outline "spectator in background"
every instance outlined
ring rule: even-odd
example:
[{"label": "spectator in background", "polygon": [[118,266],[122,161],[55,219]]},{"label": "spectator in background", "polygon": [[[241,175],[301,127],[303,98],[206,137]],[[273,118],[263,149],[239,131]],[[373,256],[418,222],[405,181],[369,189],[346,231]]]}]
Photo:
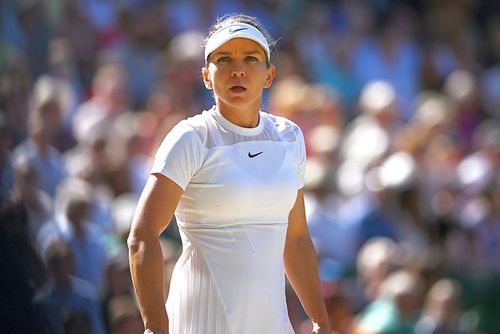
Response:
[{"label": "spectator in background", "polygon": [[354,326],[353,334],[410,334],[415,333],[414,328],[415,324],[425,292],[425,288],[422,277],[418,274],[405,270],[399,270],[389,275],[383,282],[375,298],[359,315]]},{"label": "spectator in background", "polygon": [[[346,293],[343,279],[345,274],[345,268],[337,261],[332,258],[322,257],[318,261],[321,289],[321,293],[327,309],[328,316],[332,330],[332,334],[350,334],[354,319],[356,315],[348,298]],[[311,323],[305,318],[305,314],[295,315],[300,319],[294,319],[298,325],[296,331],[297,334],[307,334],[311,333]],[[288,301],[295,301],[296,296],[289,296]],[[295,306],[289,302],[289,305]],[[294,312],[301,312],[299,310]]]},{"label": "spectator in background", "polygon": [[147,180],[146,174],[150,167],[150,159],[142,152],[143,138],[139,133],[140,119],[137,114],[127,113],[116,117],[112,124],[110,129],[114,136],[109,136],[107,157],[109,157],[110,165],[108,176],[108,184],[115,197],[125,193],[134,193],[138,198]]},{"label": "spectator in background", "polygon": [[416,99],[416,111],[411,120],[400,133],[399,143],[400,148],[410,153],[418,165],[418,181],[423,194],[423,198],[430,196],[440,189],[447,188],[454,183],[454,174],[449,172],[456,168],[463,150],[459,145],[459,140],[453,131],[455,118],[454,105],[448,96],[436,91],[423,91]]},{"label": "spectator in background", "polygon": [[28,121],[31,108],[30,104],[33,87],[33,80],[36,80],[30,76],[28,65],[29,57],[15,49],[11,50],[8,49],[0,66],[0,103],[1,112],[9,129],[10,141],[10,145],[16,145],[25,139],[28,133],[29,123]]},{"label": "spectator in background", "polygon": [[368,170],[365,182],[367,188],[373,196],[373,208],[360,218],[360,242],[363,243],[372,237],[383,236],[391,238],[405,244],[413,253],[420,254],[424,252],[428,244],[428,239],[422,226],[418,209],[419,188],[416,184],[416,174],[417,168],[416,163],[411,155],[403,151],[396,151],[378,164]]},{"label": "spectator in background", "polygon": [[460,329],[460,321],[463,314],[461,308],[461,288],[458,282],[451,279],[444,278],[439,280],[432,285],[427,293],[423,310],[421,315],[417,323],[415,331],[416,334],[463,334],[468,333],[464,330]]},{"label": "spectator in background", "polygon": [[[389,177],[375,185],[372,181],[378,178],[377,171],[384,169],[384,160],[388,159],[397,146],[396,140],[403,125],[401,120],[397,118],[397,96],[393,86],[385,81],[374,81],[364,86],[359,101],[360,114],[345,127],[340,143],[339,154],[340,160],[336,175],[339,192],[348,199],[342,206],[341,211],[347,210],[346,214],[358,227],[358,248],[371,237],[384,236],[397,240],[401,238],[401,228],[399,221],[401,212],[398,204],[394,200],[396,183],[401,182],[412,174],[408,172],[397,177],[403,177],[396,182],[388,179],[394,176],[392,170],[383,174]],[[409,161],[409,166],[413,164],[412,159],[401,153],[404,157],[403,161]],[[351,211],[353,204],[357,206],[355,212]]]},{"label": "spectator in background", "polygon": [[479,94],[480,98],[479,101],[488,115],[491,117],[500,118],[500,108],[497,107],[500,105],[500,13],[497,13],[486,21],[486,61],[484,71],[480,75]]},{"label": "spectator in background", "polygon": [[109,181],[112,165],[108,147],[109,135],[109,131],[104,124],[100,124],[91,129],[87,129],[87,132],[77,146],[68,151],[64,155],[64,159],[66,167],[70,176],[82,179],[87,182],[93,188],[94,194],[89,214],[89,221],[95,222],[107,233],[115,233],[115,223],[112,217],[111,208],[113,197],[113,192]]},{"label": "spectator in background", "polygon": [[[70,59],[64,59],[64,64],[58,63],[57,59],[62,60],[57,54],[59,50],[54,50],[50,44],[49,63],[51,67],[51,75],[58,76],[54,73],[62,69],[58,65],[70,65],[70,68],[63,68],[63,73],[69,70],[72,77],[72,83],[76,88],[78,85],[74,80],[81,80],[81,99],[85,98],[88,92],[88,87],[91,83],[95,67],[99,60],[96,56],[102,46],[102,42],[98,33],[99,27],[93,24],[93,22],[87,15],[83,7],[89,2],[75,1],[59,2],[59,21],[55,25],[56,35],[67,41],[68,45]],[[75,67],[73,72],[71,68],[73,64]]]},{"label": "spectator in background", "polygon": [[7,123],[7,119],[0,109],[0,204],[10,199],[13,188],[14,182],[14,176],[13,163],[11,154],[10,150],[11,142],[11,132]]},{"label": "spectator in background", "polygon": [[[313,81],[322,84],[339,93],[339,98],[344,105],[349,107],[346,111],[352,107],[357,98],[360,83],[356,82],[356,78],[353,75],[353,69],[350,62],[349,54],[353,45],[358,42],[358,33],[357,29],[342,31],[338,31],[343,28],[336,25],[336,19],[341,21],[345,20],[344,24],[350,24],[349,17],[342,16],[347,14],[341,10],[334,12],[330,9],[331,5],[320,2],[315,2],[308,6],[304,19],[305,23],[304,28],[299,31],[298,36],[294,42],[297,43],[297,49],[301,58],[302,62],[310,66],[309,72]],[[350,6],[346,2],[337,6]],[[348,119],[354,115],[346,115]]]},{"label": "spectator in background", "polygon": [[460,145],[463,149],[468,150],[472,149],[474,132],[481,121],[483,111],[479,101],[478,80],[472,71],[460,70],[455,70],[446,79],[443,90],[450,99],[454,106],[453,115],[454,117],[453,122],[455,126],[454,132],[455,132]]},{"label": "spectator in background", "polygon": [[191,116],[197,114],[201,108],[211,104],[212,95],[203,87],[199,79],[199,69],[203,59],[201,43],[202,35],[199,31],[188,31],[175,36],[170,42],[165,50],[161,53],[159,61],[159,69],[161,73],[160,79],[168,84],[171,99],[172,107],[175,112],[180,112],[186,116]]},{"label": "spectator in background", "polygon": [[344,117],[342,104],[336,91],[329,87],[323,84],[312,84],[305,82],[301,77],[291,75],[284,78],[276,82],[270,90],[268,103],[270,111],[274,114],[286,117],[300,125],[305,137],[306,148],[308,155],[318,157],[324,160],[330,167],[335,168],[337,155],[338,143],[341,129],[344,124]]},{"label": "spectator in background", "polygon": [[44,327],[43,323],[37,321],[37,313],[32,304],[32,299],[36,292],[46,281],[46,270],[40,258],[37,254],[30,239],[27,211],[22,203],[6,202],[0,204],[0,320],[0,333],[39,333],[43,331]]},{"label": "spectator in background", "polygon": [[169,132],[175,124],[184,119],[186,115],[185,110],[176,108],[175,102],[174,90],[170,84],[163,80],[156,83],[151,90],[144,110],[138,114],[139,120],[138,129],[138,133],[141,137],[142,147],[142,153],[151,160],[155,151],[163,139],[163,134]]},{"label": "spectator in background", "polygon": [[322,293],[326,306],[331,326],[333,330],[332,334],[346,334],[350,333],[355,317],[355,313],[346,293],[343,278],[345,274],[345,268],[336,260],[329,258],[324,258],[319,260],[319,269]]},{"label": "spectator in background", "polygon": [[397,244],[391,239],[383,237],[378,237],[370,240],[365,243],[358,253],[357,262],[357,269],[358,277],[361,281],[365,302],[372,300],[380,293],[381,286],[390,273],[395,271],[397,268],[396,259]]},{"label": "spectator in background", "polygon": [[62,240],[58,239],[52,239],[44,251],[44,259],[49,275],[49,283],[39,291],[35,297],[35,305],[38,311],[38,316],[46,326],[46,334],[64,334],[65,325],[74,328],[71,321],[77,321],[69,315],[78,316],[81,312],[83,317],[77,317],[83,322],[82,327],[87,325],[87,321],[90,329],[89,333],[96,334],[104,334],[105,330],[98,302],[98,298],[97,291],[93,285],[86,281],[73,276],[75,272],[75,261],[73,253],[69,244]]},{"label": "spectator in background", "polygon": [[10,24],[8,37],[15,46],[29,56],[28,60],[30,73],[34,79],[46,73],[48,66],[48,43],[51,33],[46,15],[45,15],[47,7],[45,1],[36,0],[32,1],[17,1],[7,4],[13,11],[7,20]]},{"label": "spectator in background", "polygon": [[88,316],[86,312],[80,310],[72,309],[64,312],[62,321],[63,325],[62,324],[64,334],[92,334],[91,321]]},{"label": "spectator in background", "polygon": [[484,204],[490,207],[484,220],[480,222],[475,235],[474,243],[478,250],[478,259],[481,264],[481,267],[490,269],[491,270],[498,275],[500,272],[500,258],[496,255],[500,254],[500,186],[497,181],[493,181],[485,191]]},{"label": "spectator in background", "polygon": [[[130,273],[126,249],[123,243],[117,247],[116,254],[112,255],[106,263],[106,270],[105,285],[100,299],[103,316],[107,331],[112,332],[114,312],[113,299],[123,297],[121,296],[132,298],[133,294],[130,278]],[[138,313],[137,307],[136,312]]]},{"label": "spectator in background", "polygon": [[83,180],[75,178],[68,178],[58,189],[56,200],[56,215],[54,221],[47,223],[39,232],[37,238],[37,245],[39,250],[43,254],[54,239],[61,239],[68,243],[75,260],[76,268],[74,275],[79,278],[87,281],[93,285],[100,294],[104,286],[105,266],[107,255],[104,243],[105,233],[100,226],[87,220],[89,211],[93,198],[93,188]]},{"label": "spectator in background", "polygon": [[445,241],[445,254],[447,258],[447,265],[455,271],[469,275],[468,271],[484,267],[487,261],[490,270],[494,268],[494,261],[490,262],[495,251],[497,240],[496,224],[494,223],[491,200],[487,195],[490,188],[494,189],[497,181],[500,152],[499,140],[500,136],[500,127],[497,120],[488,120],[477,127],[474,137],[474,150],[460,161],[456,168],[456,181],[460,187],[461,191],[457,193],[453,209],[453,216],[457,224]]},{"label": "spectator in background", "polygon": [[53,218],[53,201],[47,193],[39,189],[39,176],[34,164],[31,161],[24,158],[21,158],[16,161],[15,167],[14,178],[15,181],[14,186],[13,199],[24,205],[26,209],[29,232],[30,239],[34,242],[39,231],[43,225]]},{"label": "spectator in background", "polygon": [[75,2],[73,11],[77,11],[93,28],[96,41],[99,47],[104,48],[112,46],[119,42],[122,34],[119,25],[119,9],[115,3],[108,1],[90,0],[86,1],[79,0]]},{"label": "spectator in background", "polygon": [[[307,161],[307,166],[305,177],[306,181],[305,186],[306,191],[305,202],[308,226],[317,254],[319,259],[326,258],[332,258],[336,259],[343,265],[349,268],[353,268],[357,251],[359,247],[359,230],[358,226],[343,218],[339,212],[342,201],[338,195],[334,195],[333,190],[333,168],[329,168],[329,163],[323,159],[314,157],[310,157]],[[322,139],[326,140],[325,135]]]},{"label": "spectator in background", "polygon": [[92,97],[80,105],[77,109],[73,125],[73,133],[75,138],[79,143],[85,140],[85,136],[100,126],[109,131],[114,119],[119,115],[124,113],[131,112],[129,108],[129,97],[127,91],[127,83],[128,79],[123,68],[112,60],[106,60],[112,63],[105,63],[98,68],[92,83]]},{"label": "spectator in background", "polygon": [[474,248],[476,252],[472,263],[481,268],[488,268],[497,274],[500,267],[497,255],[500,243],[498,192],[500,157],[500,120],[486,120],[477,127],[474,137],[476,151],[464,158],[457,167],[457,177],[464,190],[459,200],[460,207],[456,209],[457,219],[463,227],[470,231]]},{"label": "spectator in background", "polygon": [[395,102],[396,118],[407,120],[412,116],[413,112],[412,102],[419,89],[419,79],[421,64],[421,51],[419,46],[413,39],[415,20],[414,11],[404,5],[396,5],[384,13],[380,13],[372,29],[373,33],[365,37],[354,49],[352,57],[352,65],[354,77],[362,87],[373,81],[383,80],[389,83],[393,88],[398,98]]},{"label": "spectator in background", "polygon": [[351,160],[358,164],[364,169],[375,163],[394,147],[396,133],[401,127],[401,120],[398,116],[397,95],[391,83],[384,81],[374,81],[365,85],[362,90],[359,101],[359,106],[360,114],[348,124],[344,130],[341,142],[340,152],[342,160]]},{"label": "spectator in background", "polygon": [[57,135],[57,147],[60,151],[64,152],[75,145],[75,139],[73,138],[72,127],[76,110],[77,107],[83,98],[82,84],[78,74],[75,62],[74,50],[72,48],[71,43],[67,38],[58,37],[50,40],[49,47],[49,75],[55,82],[58,88],[59,97],[63,122],[61,130]]},{"label": "spectator in background", "polygon": [[14,161],[18,159],[26,159],[32,161],[38,174],[43,176],[40,180],[40,189],[48,193],[54,199],[57,185],[66,177],[66,171],[59,151],[54,148],[53,144],[57,134],[61,130],[62,120],[58,89],[56,83],[48,77],[45,76],[38,79],[36,83],[33,95],[33,104],[29,119],[29,137],[15,148],[13,155]]},{"label": "spectator in background", "polygon": [[119,295],[121,296],[116,296],[111,299],[109,304],[110,322],[110,332],[116,334],[138,334],[143,333],[144,329],[139,311],[133,297],[129,295]]},{"label": "spectator in background", "polygon": [[136,2],[132,1],[122,6],[120,14],[121,18],[121,30],[123,33],[120,43],[113,48],[113,52],[116,53],[117,61],[122,65],[127,77],[133,79],[128,82],[129,94],[131,106],[135,109],[140,109],[144,108],[149,93],[152,88],[161,75],[161,71],[158,67],[158,59],[162,49],[170,36],[167,35],[168,31],[165,29],[162,14],[162,10],[165,5],[162,1],[142,1]]},{"label": "spectator in background", "polygon": [[426,6],[422,12],[422,17],[424,24],[420,25],[425,37],[422,43],[424,49],[423,62],[423,74],[422,81],[423,87],[433,89],[439,89],[442,84],[451,73],[458,69],[462,69],[473,71],[477,69],[478,63],[478,50],[482,48],[477,44],[480,39],[472,22],[472,7],[476,4],[464,2],[459,4],[445,1]]}]

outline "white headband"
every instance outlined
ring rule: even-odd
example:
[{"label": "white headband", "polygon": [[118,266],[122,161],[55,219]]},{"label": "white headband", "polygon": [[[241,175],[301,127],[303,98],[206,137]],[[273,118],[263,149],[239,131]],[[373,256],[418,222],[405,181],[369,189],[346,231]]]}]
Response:
[{"label": "white headband", "polygon": [[252,40],[258,43],[265,51],[267,55],[267,59],[270,63],[270,50],[269,45],[265,37],[258,29],[253,26],[249,24],[243,23],[233,23],[218,30],[209,38],[206,44],[205,49],[205,62],[208,58],[209,54],[225,43],[232,39],[237,38],[244,38]]}]

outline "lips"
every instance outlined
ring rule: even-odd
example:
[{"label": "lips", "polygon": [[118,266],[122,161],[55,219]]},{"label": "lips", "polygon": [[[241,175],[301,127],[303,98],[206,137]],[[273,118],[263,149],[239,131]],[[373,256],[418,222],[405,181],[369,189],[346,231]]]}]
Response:
[{"label": "lips", "polygon": [[239,85],[235,85],[230,88],[230,91],[233,93],[242,93],[246,91],[247,89],[244,87]]}]

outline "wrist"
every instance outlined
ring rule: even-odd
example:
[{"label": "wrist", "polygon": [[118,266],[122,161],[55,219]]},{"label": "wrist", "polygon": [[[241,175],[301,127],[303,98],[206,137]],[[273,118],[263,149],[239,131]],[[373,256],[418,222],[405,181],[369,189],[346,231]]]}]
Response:
[{"label": "wrist", "polygon": [[146,317],[145,316],[144,327],[145,329],[144,334],[167,334],[169,325],[168,324],[168,320],[167,316],[163,317],[160,317],[160,319],[154,319]]},{"label": "wrist", "polygon": [[168,332],[168,325],[166,326],[150,326],[146,325],[144,326],[145,330],[143,334],[167,334]]},{"label": "wrist", "polygon": [[168,334],[168,332],[165,328],[165,330],[156,329],[146,328],[143,334]]},{"label": "wrist", "polygon": [[312,321],[313,329],[312,333],[331,333],[331,331],[329,321],[325,320],[327,321]]}]

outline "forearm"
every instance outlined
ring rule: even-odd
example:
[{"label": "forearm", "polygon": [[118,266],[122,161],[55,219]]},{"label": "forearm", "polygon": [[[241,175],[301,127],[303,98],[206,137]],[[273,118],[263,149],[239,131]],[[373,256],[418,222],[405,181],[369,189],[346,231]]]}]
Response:
[{"label": "forearm", "polygon": [[302,304],[304,309],[314,325],[329,328],[329,322],[323,299],[321,295],[318,271],[317,256],[314,247],[308,234],[305,234],[297,238],[287,238],[284,256],[285,268],[287,276]]},{"label": "forearm", "polygon": [[170,221],[183,190],[171,180],[163,176],[154,174],[149,177],[138,203],[132,224],[128,240],[130,268],[134,287],[145,328],[156,334],[159,333],[163,334],[168,332],[168,319],[164,304],[163,285],[163,259],[159,237]]},{"label": "forearm", "polygon": [[129,240],[129,255],[131,274],[134,287],[145,328],[150,330],[154,333],[167,333],[168,327],[168,319],[164,304],[163,287],[163,258],[161,248],[158,237],[155,236],[148,239],[139,239],[132,236]]}]

